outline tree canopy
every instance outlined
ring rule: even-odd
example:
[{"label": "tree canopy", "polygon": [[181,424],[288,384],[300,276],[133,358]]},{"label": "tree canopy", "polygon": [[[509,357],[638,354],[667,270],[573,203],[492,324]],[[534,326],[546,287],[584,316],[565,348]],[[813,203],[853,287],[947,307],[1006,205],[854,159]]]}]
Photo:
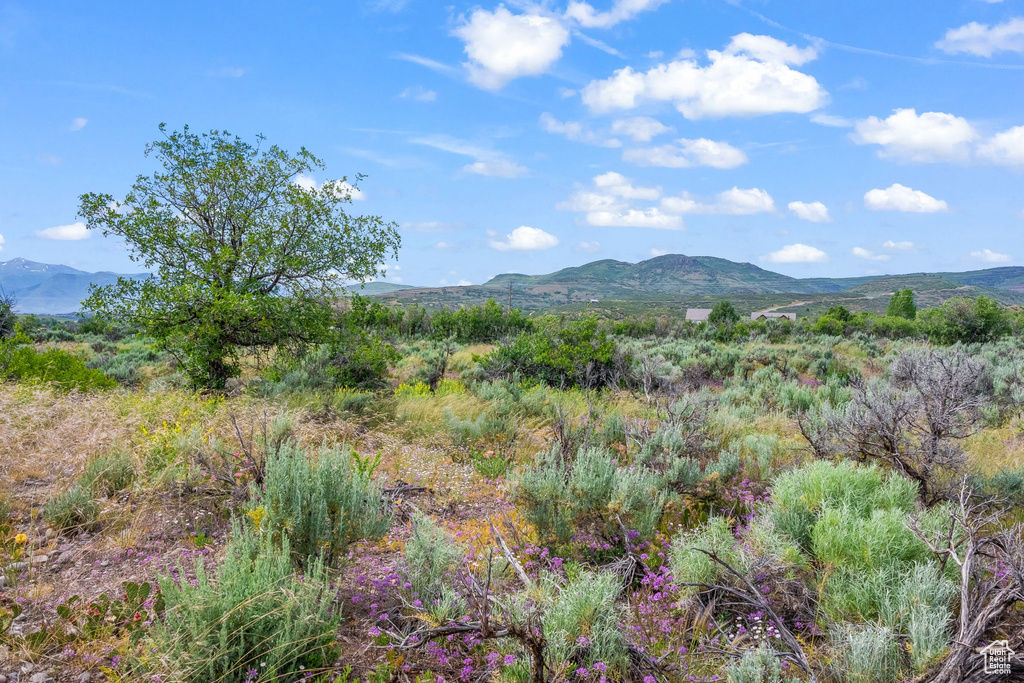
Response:
[{"label": "tree canopy", "polygon": [[730,301],[720,301],[714,305],[709,315],[708,320],[709,324],[713,325],[737,323],[740,319],[740,316]]},{"label": "tree canopy", "polygon": [[889,316],[905,318],[911,320],[916,318],[917,311],[912,289],[903,289],[894,293],[890,299],[887,306],[886,315]]},{"label": "tree canopy", "polygon": [[345,280],[364,280],[377,275],[385,258],[396,255],[401,242],[395,225],[378,216],[354,216],[345,211],[357,189],[343,178],[316,186],[307,175],[324,169],[324,163],[303,147],[295,156],[274,145],[267,147],[262,135],[253,144],[223,131],[195,134],[186,126],[181,132],[169,132],[161,125],[163,138],[147,145],[145,154],[156,158],[160,168],[150,176],[139,175],[123,201],[102,192],[81,195],[79,214],[90,228],[124,240],[132,259],[153,272],[148,279],[120,278],[117,284],[94,288],[83,305],[104,318],[126,322],[157,339],[162,346],[177,355],[194,386],[223,389],[227,379],[238,374],[237,359],[239,352],[314,341],[332,324],[331,302]]}]

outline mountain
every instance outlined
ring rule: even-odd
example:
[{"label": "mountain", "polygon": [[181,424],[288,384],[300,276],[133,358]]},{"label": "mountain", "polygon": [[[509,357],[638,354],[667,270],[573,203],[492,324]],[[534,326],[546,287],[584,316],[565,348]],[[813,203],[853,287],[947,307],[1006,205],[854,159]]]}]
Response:
[{"label": "mountain", "polygon": [[743,303],[752,310],[799,301],[802,306],[825,301],[847,305],[856,310],[883,309],[889,295],[897,289],[910,288],[921,294],[924,305],[935,305],[953,296],[990,295],[1004,304],[1024,304],[1024,267],[1014,266],[956,273],[924,273],[837,278],[795,278],[766,270],[749,263],[738,263],[716,257],[670,254],[635,263],[606,259],[541,275],[508,273],[496,276],[482,285],[460,287],[410,288],[377,295],[394,303],[423,305],[429,308],[479,303],[491,297],[504,302],[511,295],[514,305],[527,310],[540,310],[617,302],[631,302],[631,309],[643,304],[658,309],[711,305],[713,301],[727,296]]},{"label": "mountain", "polygon": [[636,292],[673,294],[776,293],[812,293],[820,290],[797,279],[762,269],[750,263],[738,263],[715,257],[668,254],[634,264],[612,260],[602,260],[545,275],[529,276],[518,274],[500,275],[485,283],[484,287],[507,287],[510,282],[520,289],[540,291],[553,291],[564,289],[569,297],[573,291],[581,296],[595,296],[621,298]]},{"label": "mountain", "polygon": [[[20,258],[0,263],[0,285],[5,293],[15,298],[17,312],[50,315],[75,313],[81,309],[81,301],[87,297],[91,285],[105,285],[115,283],[120,275],[110,272],[89,273],[68,266],[39,263]],[[147,277],[146,273],[123,276],[134,278]]]},{"label": "mountain", "polygon": [[379,294],[385,294],[405,289],[410,289],[414,287],[408,285],[379,281],[374,281],[361,284],[354,284],[346,286],[345,289],[354,292],[363,296],[367,296]]}]

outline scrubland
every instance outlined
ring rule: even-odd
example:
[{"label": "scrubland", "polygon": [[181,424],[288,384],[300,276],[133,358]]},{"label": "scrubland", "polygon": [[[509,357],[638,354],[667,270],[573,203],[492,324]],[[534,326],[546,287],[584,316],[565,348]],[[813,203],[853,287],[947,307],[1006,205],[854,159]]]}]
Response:
[{"label": "scrubland", "polygon": [[355,355],[326,349],[273,358],[242,358],[243,375],[221,394],[191,392],[171,357],[144,340],[113,330],[44,329],[18,347],[40,355],[55,348],[72,359],[49,374],[26,370],[0,384],[0,676],[70,680],[217,681],[518,682],[837,681],[963,680],[981,671],[980,648],[999,639],[1024,652],[1024,340],[1011,330],[974,343],[927,342],[920,334],[894,339],[844,327],[834,317],[822,325],[765,324],[718,328],[555,320],[534,326],[521,319],[495,333],[379,331],[393,351],[358,361],[382,371],[355,373]]}]

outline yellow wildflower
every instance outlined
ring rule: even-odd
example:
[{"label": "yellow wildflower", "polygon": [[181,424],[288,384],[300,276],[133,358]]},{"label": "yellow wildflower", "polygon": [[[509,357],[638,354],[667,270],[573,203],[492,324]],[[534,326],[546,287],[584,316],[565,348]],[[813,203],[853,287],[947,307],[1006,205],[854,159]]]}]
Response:
[{"label": "yellow wildflower", "polygon": [[26,543],[28,539],[27,535],[23,533],[16,535],[15,539],[15,543],[19,545]]}]

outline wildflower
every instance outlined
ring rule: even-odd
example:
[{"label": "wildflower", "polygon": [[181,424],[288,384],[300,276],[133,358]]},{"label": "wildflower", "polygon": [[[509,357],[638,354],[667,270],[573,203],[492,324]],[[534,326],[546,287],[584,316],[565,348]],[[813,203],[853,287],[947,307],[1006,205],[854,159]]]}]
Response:
[{"label": "wildflower", "polygon": [[516,655],[512,654],[509,654],[504,657],[504,665],[509,666],[513,665],[516,661]]},{"label": "wildflower", "polygon": [[15,543],[19,545],[26,543],[28,539],[27,534],[21,533],[15,536]]}]

